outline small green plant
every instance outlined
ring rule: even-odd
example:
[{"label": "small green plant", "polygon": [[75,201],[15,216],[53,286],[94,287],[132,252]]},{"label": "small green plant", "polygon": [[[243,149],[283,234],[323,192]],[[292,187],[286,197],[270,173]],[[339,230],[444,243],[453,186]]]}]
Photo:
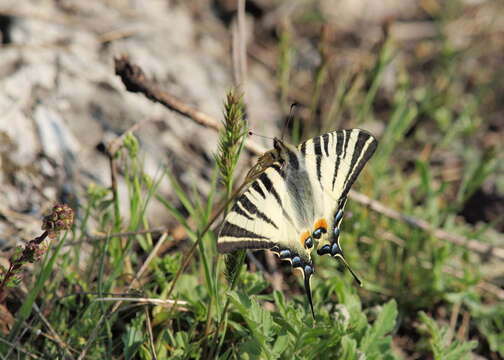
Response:
[{"label": "small green plant", "polygon": [[477,341],[461,342],[457,340],[452,340],[453,335],[447,326],[441,326],[434,320],[422,311],[419,313],[419,317],[422,323],[426,328],[426,333],[430,336],[429,345],[435,360],[449,360],[468,359],[471,351],[477,346]]}]

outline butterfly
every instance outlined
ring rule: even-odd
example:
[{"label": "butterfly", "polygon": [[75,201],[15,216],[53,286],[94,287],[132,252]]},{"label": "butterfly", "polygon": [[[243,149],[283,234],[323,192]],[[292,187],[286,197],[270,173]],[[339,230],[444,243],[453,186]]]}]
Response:
[{"label": "butterfly", "polygon": [[360,129],[350,129],[330,132],[305,141],[296,147],[277,138],[274,139],[274,149],[264,154],[259,160],[261,170],[257,172],[254,180],[237,200],[225,218],[218,237],[217,247],[220,253],[227,253],[242,249],[269,249],[278,255],[281,259],[290,261],[294,269],[299,269],[304,278],[304,284],[313,317],[314,313],[310,285],[310,279],[314,271],[311,253],[316,247],[318,255],[328,254],[342,260],[359,284],[361,283],[345,261],[340,243],[340,227],[349,191],[364,166],[376,150],[377,140],[369,133]]}]

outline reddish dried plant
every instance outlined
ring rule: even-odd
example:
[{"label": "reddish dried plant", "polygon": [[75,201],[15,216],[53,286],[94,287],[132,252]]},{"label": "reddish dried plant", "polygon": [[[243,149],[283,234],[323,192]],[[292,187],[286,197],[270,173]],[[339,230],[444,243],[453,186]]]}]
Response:
[{"label": "reddish dried plant", "polygon": [[57,204],[53,206],[51,213],[43,218],[42,229],[45,232],[40,236],[30,241],[24,247],[18,247],[9,259],[10,264],[7,270],[0,267],[0,304],[5,300],[7,293],[7,289],[16,285],[20,280],[19,274],[23,265],[27,263],[34,263],[40,260],[48,249],[49,243],[48,239],[55,239],[61,231],[69,230],[73,223],[74,214],[71,208],[64,204]]}]

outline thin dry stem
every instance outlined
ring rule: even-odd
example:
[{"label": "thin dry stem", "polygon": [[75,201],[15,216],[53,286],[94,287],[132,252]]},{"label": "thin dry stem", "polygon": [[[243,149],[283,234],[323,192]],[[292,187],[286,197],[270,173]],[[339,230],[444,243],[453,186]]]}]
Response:
[{"label": "thin dry stem", "polygon": [[146,324],[147,330],[149,337],[149,343],[151,352],[154,360],[157,360],[157,357],[154,342],[154,338],[152,330],[152,328],[148,306],[144,306],[144,308],[146,319]]},{"label": "thin dry stem", "polygon": [[28,356],[33,359],[42,359],[42,358],[28,351],[27,351],[20,347],[0,337],[0,342],[1,342],[9,346],[14,349],[14,348],[18,351]]},{"label": "thin dry stem", "polygon": [[71,350],[76,353],[77,351],[64,342],[59,335],[54,329],[46,318],[42,313],[36,303],[35,304],[34,302],[33,307],[35,311],[49,331],[52,335],[52,340],[60,346],[60,348],[64,349],[67,355],[70,359],[74,359],[70,351]]},{"label": "thin dry stem", "polygon": [[105,235],[90,236],[81,240],[72,242],[68,242],[63,245],[64,247],[68,246],[72,246],[80,244],[84,242],[98,242],[106,240],[113,237],[123,237],[148,234],[159,233],[169,232],[169,229],[165,227],[154,227],[154,228],[135,231],[113,233]]},{"label": "thin dry stem", "polygon": [[140,268],[135,276],[134,281],[138,283],[139,280],[144,274],[152,260],[158,255],[158,252],[168,235],[166,232],[164,232],[154,247],[145,261]]}]

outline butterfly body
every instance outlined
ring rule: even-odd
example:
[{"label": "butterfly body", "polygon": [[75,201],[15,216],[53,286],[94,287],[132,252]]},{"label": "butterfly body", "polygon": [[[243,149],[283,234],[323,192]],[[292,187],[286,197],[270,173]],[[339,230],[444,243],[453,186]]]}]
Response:
[{"label": "butterfly body", "polygon": [[313,311],[309,280],[314,271],[311,253],[316,248],[319,255],[329,254],[344,259],[339,243],[340,225],[349,190],[364,165],[376,149],[377,141],[368,133],[359,129],[333,131],[311,139],[296,147],[279,139],[274,139],[274,149],[266,153],[260,160],[265,168],[238,199],[223,223],[218,240],[218,248],[220,252],[230,252],[240,249],[269,249],[277,254],[281,259],[290,261],[293,267],[300,270],[304,277],[307,294]]}]

